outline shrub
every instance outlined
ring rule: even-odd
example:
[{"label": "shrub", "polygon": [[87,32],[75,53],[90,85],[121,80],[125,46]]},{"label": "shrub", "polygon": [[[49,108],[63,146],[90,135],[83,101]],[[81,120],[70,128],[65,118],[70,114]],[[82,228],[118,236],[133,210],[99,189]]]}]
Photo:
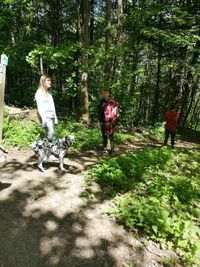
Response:
[{"label": "shrub", "polygon": [[200,151],[190,151],[186,149],[172,150],[166,148],[156,149],[150,149],[148,148],[136,153],[105,161],[102,161],[90,170],[89,176],[96,181],[105,189],[110,185],[109,196],[113,196],[111,191],[121,193],[115,199],[114,205],[110,211],[116,218],[120,222],[124,224],[129,230],[138,229],[141,234],[155,240],[165,247],[176,249],[180,256],[190,266],[198,266],[200,249],[200,232],[199,225],[200,203],[199,181],[200,171],[199,167],[200,159]]}]

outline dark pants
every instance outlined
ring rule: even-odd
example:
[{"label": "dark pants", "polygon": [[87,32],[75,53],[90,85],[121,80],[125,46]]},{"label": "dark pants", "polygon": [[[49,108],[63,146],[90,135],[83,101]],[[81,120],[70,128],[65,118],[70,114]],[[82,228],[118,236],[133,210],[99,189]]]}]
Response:
[{"label": "dark pants", "polygon": [[106,130],[104,126],[102,125],[101,124],[101,129],[103,141],[103,148],[106,148],[108,143],[108,138],[110,141],[111,150],[115,149],[114,148],[114,132],[110,135],[109,136],[106,134]]},{"label": "dark pants", "polygon": [[165,134],[164,145],[167,145],[169,137],[170,135],[171,139],[171,146],[174,147],[175,139],[175,129],[174,131],[166,130],[165,129]]}]

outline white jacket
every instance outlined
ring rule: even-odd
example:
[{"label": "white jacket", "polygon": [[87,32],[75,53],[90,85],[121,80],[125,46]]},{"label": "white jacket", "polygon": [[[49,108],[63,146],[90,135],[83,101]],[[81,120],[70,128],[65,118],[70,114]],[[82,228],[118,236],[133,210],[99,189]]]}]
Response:
[{"label": "white jacket", "polygon": [[58,121],[55,109],[54,101],[52,96],[48,91],[47,93],[42,90],[43,89],[38,89],[35,95],[36,102],[37,104],[38,111],[42,121],[42,126],[45,127],[46,127],[46,123],[48,119],[54,119],[56,125]]}]

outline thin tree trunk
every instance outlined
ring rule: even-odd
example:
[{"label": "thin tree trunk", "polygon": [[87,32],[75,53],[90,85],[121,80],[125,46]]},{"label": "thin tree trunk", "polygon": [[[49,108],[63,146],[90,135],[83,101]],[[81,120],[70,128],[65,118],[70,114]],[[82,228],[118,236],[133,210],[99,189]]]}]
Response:
[{"label": "thin tree trunk", "polygon": [[94,8],[95,0],[91,0],[91,9],[90,24],[90,44],[93,44],[94,34]]},{"label": "thin tree trunk", "polygon": [[154,96],[154,103],[153,110],[152,123],[154,126],[157,119],[158,115],[158,111],[159,95],[160,80],[161,64],[161,41],[159,38],[158,46],[158,50],[157,67],[157,71],[156,86]]},{"label": "thin tree trunk", "polygon": [[185,125],[190,112],[192,107],[193,102],[197,87],[197,84],[193,84],[192,92],[191,93],[189,106],[184,117],[183,123],[183,127]]},{"label": "thin tree trunk", "polygon": [[184,90],[181,102],[182,106],[181,104],[180,119],[180,120],[179,124],[184,127],[184,122],[183,124],[184,118],[184,112],[185,114],[184,110],[186,109],[187,104],[187,100],[189,97],[189,87],[188,83],[184,83],[183,86]]},{"label": "thin tree trunk", "polygon": [[122,33],[123,17],[123,0],[118,0],[118,14],[117,18],[118,16],[117,25],[117,41],[118,45],[121,45],[122,41]]},{"label": "thin tree trunk", "polygon": [[[106,14],[105,21],[106,19],[105,36],[105,52],[106,54],[109,53],[110,46],[111,40],[111,4],[112,4],[111,0],[106,0],[106,4],[105,9],[106,7]],[[111,71],[111,63],[109,58],[107,58],[107,61],[106,61],[104,73],[105,81],[107,81],[109,82]]]},{"label": "thin tree trunk", "polygon": [[44,72],[43,63],[43,59],[41,54],[40,57],[40,70],[41,76]]},{"label": "thin tree trunk", "polygon": [[81,105],[82,103],[81,112],[81,118],[84,123],[89,124],[89,109],[88,88],[88,58],[89,38],[89,25],[90,11],[89,0],[77,0],[77,22],[79,38],[82,45],[82,50],[81,61],[83,72],[82,70],[81,77]]},{"label": "thin tree trunk", "polygon": [[117,9],[117,27],[116,44],[116,53],[115,57],[113,61],[112,72],[112,79],[111,79],[113,82],[116,72],[121,78],[121,60],[122,62],[121,55],[121,48],[123,39],[122,34],[123,16],[123,0],[118,0],[117,3],[118,4]]},{"label": "thin tree trunk", "polygon": [[192,128],[195,122],[196,115],[199,111],[199,109],[200,97],[199,97],[195,104],[193,111],[193,113],[190,121],[190,125]]}]

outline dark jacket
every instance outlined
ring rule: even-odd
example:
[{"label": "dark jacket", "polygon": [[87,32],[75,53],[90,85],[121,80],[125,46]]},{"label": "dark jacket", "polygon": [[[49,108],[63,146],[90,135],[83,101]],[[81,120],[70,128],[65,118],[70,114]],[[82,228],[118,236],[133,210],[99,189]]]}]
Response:
[{"label": "dark jacket", "polygon": [[103,98],[100,100],[98,111],[98,118],[99,122],[102,122],[103,124],[104,120],[104,110],[105,108],[108,104],[111,99],[110,97],[107,101]]}]

